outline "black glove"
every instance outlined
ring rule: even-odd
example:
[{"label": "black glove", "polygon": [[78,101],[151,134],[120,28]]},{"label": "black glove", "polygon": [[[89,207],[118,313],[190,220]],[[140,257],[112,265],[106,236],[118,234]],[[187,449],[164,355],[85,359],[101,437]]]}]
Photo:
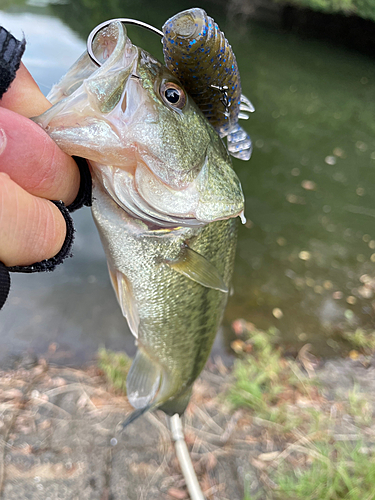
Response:
[{"label": "black glove", "polygon": [[[74,226],[70,213],[84,206],[91,206],[91,195],[92,189],[91,176],[86,159],[77,157],[73,157],[77,164],[80,171],[80,187],[76,198],[73,203],[66,207],[62,201],[52,201],[60,210],[65,220],[67,228],[65,240],[61,249],[55,257],[38,262],[32,265],[7,267],[0,261],[0,310],[8,297],[11,282],[9,272],[19,272],[30,273],[48,271],[53,271],[57,265],[62,263],[66,257],[70,256],[74,238]],[[0,99],[9,88],[16,75],[26,45],[25,38],[20,42],[1,26],[0,28]]]}]

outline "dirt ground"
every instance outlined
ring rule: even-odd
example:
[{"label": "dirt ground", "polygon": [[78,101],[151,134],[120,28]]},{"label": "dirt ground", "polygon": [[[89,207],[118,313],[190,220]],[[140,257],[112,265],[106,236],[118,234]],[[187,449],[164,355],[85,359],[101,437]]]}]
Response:
[{"label": "dirt ground", "polygon": [[[6,500],[123,500],[184,499],[188,496],[171,441],[167,418],[160,412],[146,414],[120,433],[119,425],[131,408],[125,396],[117,394],[108,387],[100,370],[94,367],[83,370],[48,366],[44,359],[22,363],[15,369],[0,372],[0,498]],[[301,436],[295,435],[293,439],[277,436],[277,425],[253,416],[245,410],[230,411],[222,396],[231,377],[229,371],[218,359],[216,363],[210,363],[195,385],[193,397],[184,418],[185,435],[202,489],[208,499],[237,500],[244,499],[244,484],[248,485],[251,492],[261,491],[262,487],[274,487],[266,472],[269,466],[283,459],[301,442]],[[337,400],[347,397],[349,389],[355,387],[364,394],[371,405],[375,402],[375,363],[349,360],[328,361],[317,372],[322,388],[321,397],[316,401],[297,400],[292,411],[307,405],[325,407],[335,418],[334,433],[347,437],[356,432],[355,421],[342,410]]]}]

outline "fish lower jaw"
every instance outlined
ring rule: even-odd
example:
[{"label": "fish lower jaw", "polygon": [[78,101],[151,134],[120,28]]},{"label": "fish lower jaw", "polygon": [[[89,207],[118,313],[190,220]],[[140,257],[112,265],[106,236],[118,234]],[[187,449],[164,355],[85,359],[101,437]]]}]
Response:
[{"label": "fish lower jaw", "polygon": [[181,226],[200,226],[206,224],[191,217],[177,217],[166,214],[149,204],[141,195],[137,189],[135,181],[135,177],[130,170],[112,166],[102,165],[96,162],[90,162],[95,181],[100,184],[108,196],[123,210],[132,218],[141,221],[152,229],[169,229]]},{"label": "fish lower jaw", "polygon": [[231,200],[212,200],[209,192],[209,200],[205,201],[207,189],[201,181],[201,174],[183,189],[175,189],[158,178],[151,170],[148,165],[140,161],[137,166],[135,177],[135,187],[143,205],[154,211],[157,218],[163,221],[176,223],[186,226],[203,226],[215,221],[224,220],[235,217],[240,216],[243,211],[243,203],[231,203]]},{"label": "fish lower jaw", "polygon": [[135,155],[130,152],[125,168],[100,164],[95,162],[91,162],[92,168],[96,177],[109,197],[132,218],[140,220],[152,230],[159,229],[169,229],[179,227],[202,227],[212,222],[240,216],[243,221],[243,206],[239,207],[230,204],[226,205],[224,201],[220,202],[221,210],[215,210],[213,205],[204,203],[194,181],[185,190],[173,190],[154,175],[145,163],[138,160],[136,166],[133,161]]}]

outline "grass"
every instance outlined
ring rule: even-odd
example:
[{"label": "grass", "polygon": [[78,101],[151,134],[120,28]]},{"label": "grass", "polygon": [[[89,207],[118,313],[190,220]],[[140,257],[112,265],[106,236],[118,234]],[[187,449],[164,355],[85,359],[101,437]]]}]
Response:
[{"label": "grass", "polygon": [[342,333],[343,338],[348,341],[353,348],[362,352],[365,354],[370,355],[375,352],[375,331],[367,332],[360,328],[358,328],[353,332],[347,331]]},{"label": "grass", "polygon": [[[296,419],[288,415],[287,404],[302,395],[313,397],[312,383],[306,378],[295,361],[285,359],[280,348],[275,347],[278,337],[278,330],[270,329],[266,332],[255,329],[245,335],[245,339],[242,343],[244,352],[251,350],[236,361],[233,372],[234,381],[225,397],[234,408],[242,407],[251,409],[258,416],[279,423],[284,423],[287,428],[296,424]],[[240,342],[235,340],[238,348]]]},{"label": "grass", "polygon": [[[245,484],[243,500],[375,500],[375,444],[371,443],[374,424],[372,405],[359,385],[354,384],[336,395],[333,402],[324,398],[314,377],[314,366],[306,348],[302,349],[298,360],[285,359],[282,351],[278,346],[279,335],[276,329],[262,331],[246,323],[233,345],[239,355],[232,373],[232,382],[224,397],[233,409],[246,408],[253,428],[253,437],[258,436],[259,446],[253,467],[259,467],[258,484],[253,491],[251,484]],[[126,391],[125,381],[132,361],[124,354],[103,350],[99,352],[99,365],[115,390]],[[350,339],[358,350],[369,353],[373,348],[373,339],[363,332],[356,330]],[[309,367],[307,373],[302,369]]]},{"label": "grass", "polygon": [[126,394],[126,378],[131,365],[132,361],[124,352],[114,352],[103,348],[98,351],[98,365],[105,375],[108,381],[113,388]]},{"label": "grass", "polygon": [[372,421],[373,416],[373,412],[372,405],[364,394],[360,392],[358,385],[354,385],[353,389],[348,392],[348,413],[353,416],[357,425],[364,426],[369,425]]},{"label": "grass", "polygon": [[[278,334],[277,330],[259,331],[254,325],[242,323],[242,331],[237,331],[238,338],[233,345],[239,357],[234,366],[232,383],[225,397],[234,409],[241,408],[248,409],[254,418],[253,425],[263,426],[261,419],[267,420],[267,446],[271,443],[272,456],[262,463],[261,453],[255,461],[255,467],[259,467],[259,482],[261,486],[254,493],[246,483],[243,500],[375,500],[375,447],[371,443],[374,425],[373,406],[359,386],[355,384],[336,394],[334,402],[325,399],[314,376],[313,364],[309,364],[308,349],[302,348],[305,361],[300,356],[298,361],[285,359],[281,349],[277,346]],[[348,339],[357,350],[366,353],[374,352],[375,345],[375,335],[358,330],[348,335]],[[309,367],[308,374],[304,373],[302,367]],[[270,421],[278,425],[270,427]]]},{"label": "grass", "polygon": [[[279,468],[275,476],[275,480],[278,486],[274,498],[278,500],[371,500],[375,498],[375,457],[362,452],[360,442],[353,444],[336,443],[332,444],[328,443],[315,445],[311,465],[306,468],[299,467],[291,469],[285,466]],[[308,453],[313,450],[307,450]]]}]

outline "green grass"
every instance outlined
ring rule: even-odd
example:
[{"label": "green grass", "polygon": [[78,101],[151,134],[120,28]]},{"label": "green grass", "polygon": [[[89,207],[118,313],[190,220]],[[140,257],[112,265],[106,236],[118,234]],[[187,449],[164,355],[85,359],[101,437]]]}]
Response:
[{"label": "green grass", "polygon": [[116,389],[126,394],[126,378],[131,365],[132,361],[124,352],[115,352],[107,350],[103,348],[98,351],[98,365],[105,375],[109,383]]},{"label": "green grass", "polygon": [[354,332],[347,331],[342,333],[343,338],[348,341],[353,348],[359,350],[365,354],[370,355],[374,353],[375,349],[375,331],[366,332],[366,331],[358,327]]},{"label": "green grass", "polygon": [[[283,357],[281,349],[277,347],[278,335],[277,330],[261,331],[253,327],[247,329],[235,343],[236,351],[240,353],[240,358],[236,361],[233,372],[233,381],[226,395],[227,399],[234,408],[248,408],[254,417],[258,417],[257,426],[264,425],[260,419],[267,420],[267,439],[274,443],[280,452],[261,473],[269,476],[260,491],[250,494],[249,484],[244,485],[244,500],[375,500],[375,454],[370,445],[366,451],[363,444],[369,441],[368,427],[373,423],[372,404],[355,384],[333,402],[329,402],[321,395],[317,384],[303,373],[296,362]],[[358,329],[352,336],[353,345],[363,351],[373,349],[373,338]],[[356,426],[356,436],[347,436],[348,441],[340,441],[346,425],[343,417],[348,414],[352,417]],[[275,422],[275,426],[269,427],[270,422]],[[334,405],[337,413],[331,413]]]},{"label": "green grass", "polygon": [[282,390],[280,383],[281,368],[280,363],[281,356],[279,351],[274,349],[272,342],[276,336],[276,332],[272,330],[265,332],[256,330],[250,333],[249,340],[253,347],[252,353],[236,361],[233,372],[235,381],[228,394],[228,399],[234,407],[239,407],[243,406],[248,407],[259,413],[263,414],[268,409],[268,403],[275,399]]},{"label": "green grass", "polygon": [[311,465],[306,468],[290,467],[286,466],[280,467],[274,477],[277,487],[274,498],[279,500],[375,500],[375,459],[374,455],[369,456],[361,451],[361,442],[353,444],[331,443],[318,444],[305,450],[312,460]]},{"label": "green grass", "polygon": [[283,359],[281,348],[275,347],[278,337],[278,330],[271,329],[266,332],[258,330],[248,332],[245,346],[252,345],[251,354],[245,354],[235,362],[233,373],[233,383],[225,397],[234,408],[244,407],[253,410],[254,414],[262,418],[285,425],[285,430],[298,424],[300,420],[300,416],[288,414],[287,403],[295,398],[297,394],[308,394],[311,383],[302,373],[295,361]]},{"label": "green grass", "polygon": [[348,413],[354,417],[356,424],[362,426],[366,426],[370,424],[373,417],[373,413],[372,406],[367,397],[362,393],[360,391],[357,385],[354,385],[353,389],[348,392]]}]

